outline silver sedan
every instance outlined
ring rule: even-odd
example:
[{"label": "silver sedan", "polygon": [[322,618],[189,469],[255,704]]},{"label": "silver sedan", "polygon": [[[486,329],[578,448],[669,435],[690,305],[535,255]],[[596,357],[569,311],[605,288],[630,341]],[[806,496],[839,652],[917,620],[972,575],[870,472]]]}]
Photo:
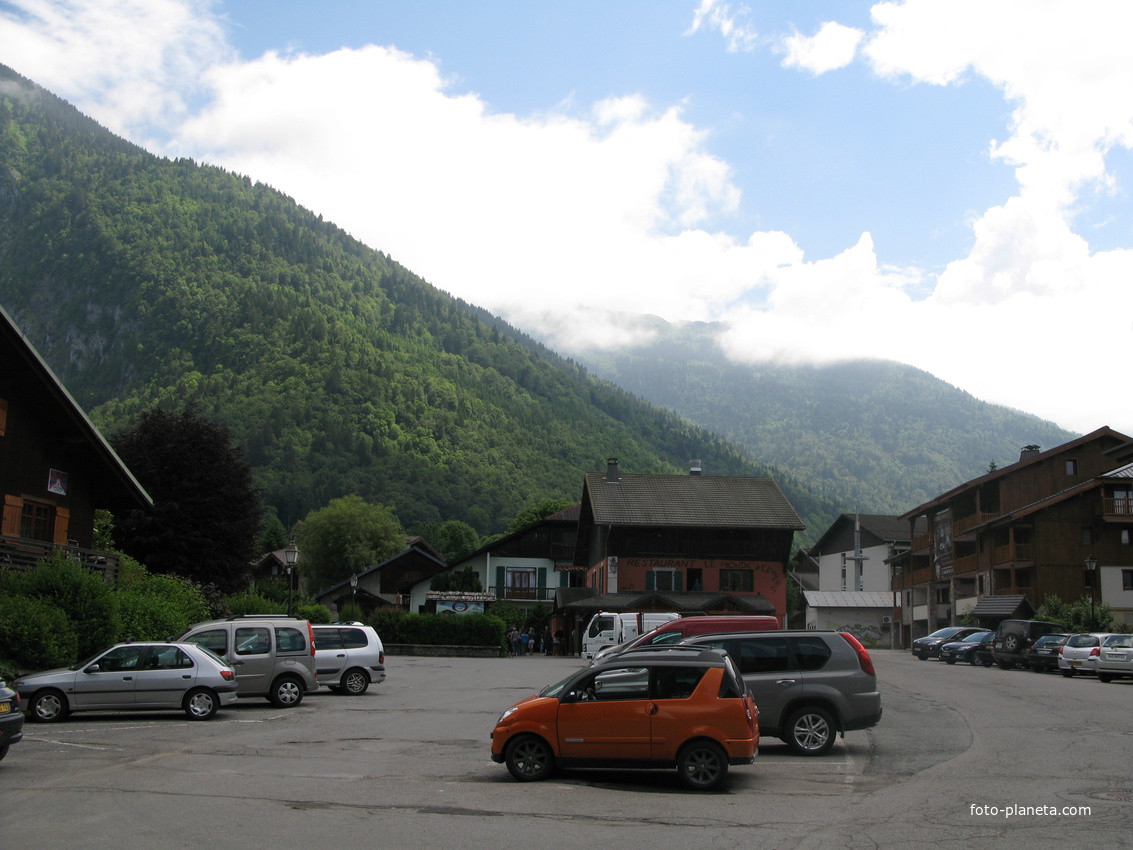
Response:
[{"label": "silver sedan", "polygon": [[70,712],[85,711],[155,710],[181,709],[193,720],[209,720],[220,707],[232,704],[237,698],[237,682],[233,669],[212,652],[195,644],[163,642],[131,642],[116,645],[75,666],[22,676],[13,684],[25,705],[29,719],[45,722],[62,721]]}]

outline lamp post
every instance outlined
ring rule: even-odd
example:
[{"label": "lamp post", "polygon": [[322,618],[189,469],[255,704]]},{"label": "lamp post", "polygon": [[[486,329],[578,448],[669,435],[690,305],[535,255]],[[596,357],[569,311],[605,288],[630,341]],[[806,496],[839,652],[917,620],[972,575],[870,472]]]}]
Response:
[{"label": "lamp post", "polygon": [[358,575],[355,573],[350,578],[350,584],[352,591],[352,614],[356,615],[357,608],[356,599],[356,593],[359,581]]},{"label": "lamp post", "polygon": [[1096,573],[1098,561],[1093,554],[1090,554],[1085,561],[1091,592],[1091,605],[1090,628],[1091,632],[1096,629],[1095,613],[1096,583]]},{"label": "lamp post", "polygon": [[299,559],[300,552],[294,540],[292,540],[284,550],[284,557],[288,578],[289,589],[288,598],[288,616],[292,616],[293,612],[293,570]]}]

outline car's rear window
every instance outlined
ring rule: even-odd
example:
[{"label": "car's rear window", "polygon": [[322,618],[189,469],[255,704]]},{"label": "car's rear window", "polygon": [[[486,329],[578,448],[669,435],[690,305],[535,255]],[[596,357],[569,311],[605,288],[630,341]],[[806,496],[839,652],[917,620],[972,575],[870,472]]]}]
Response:
[{"label": "car's rear window", "polygon": [[800,669],[804,671],[813,671],[822,669],[830,658],[832,653],[828,645],[821,637],[793,637],[789,639]]},{"label": "car's rear window", "polygon": [[289,627],[277,627],[275,631],[277,647],[277,652],[302,652],[307,650],[307,643],[305,635],[300,630]]},{"label": "car's rear window", "polygon": [[1066,646],[1072,648],[1085,648],[1099,646],[1101,641],[1097,636],[1089,634],[1072,635],[1067,641]]},{"label": "car's rear window", "polygon": [[366,634],[361,629],[351,628],[341,630],[344,647],[348,649],[365,648],[368,644],[368,640]]},{"label": "car's rear window", "polygon": [[666,666],[654,668],[653,699],[686,699],[690,698],[706,672],[707,668],[702,666]]}]

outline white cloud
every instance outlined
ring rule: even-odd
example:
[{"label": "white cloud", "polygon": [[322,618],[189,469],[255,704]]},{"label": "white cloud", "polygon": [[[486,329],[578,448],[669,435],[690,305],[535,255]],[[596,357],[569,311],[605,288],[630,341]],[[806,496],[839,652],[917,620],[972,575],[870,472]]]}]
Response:
[{"label": "white cloud", "polygon": [[818,75],[847,66],[853,61],[859,44],[865,35],[862,31],[833,22],[825,22],[816,35],[809,38],[796,33],[784,39],[785,58],[783,62],[785,67],[796,67]]},{"label": "white cloud", "polygon": [[[744,207],[730,164],[710,152],[708,131],[689,122],[680,104],[658,106],[633,93],[598,101],[589,112],[497,113],[479,96],[454,92],[435,63],[385,46],[344,49],[321,55],[271,53],[249,60],[237,59],[211,6],[173,0],[20,0],[0,6],[0,57],[120,133],[168,139],[162,151],[209,161],[270,183],[451,293],[502,314],[520,327],[553,333],[565,349],[630,342],[648,334],[648,323],[627,322],[625,313],[728,323],[727,347],[736,357],[826,361],[864,356],[904,360],[987,399],[1013,405],[1085,432],[1102,424],[1099,412],[1113,407],[1113,361],[1131,342],[1133,254],[1122,249],[1098,253],[1075,228],[1075,215],[1089,193],[1113,191],[1106,155],[1133,144],[1133,62],[1123,38],[1133,23],[1133,3],[936,0],[877,4],[870,33],[827,22],[813,38],[790,41],[787,64],[817,75],[862,56],[881,79],[903,85],[959,85],[978,78],[996,87],[1014,111],[999,140],[988,139],[988,154],[1016,168],[1018,192],[972,217],[972,247],[934,280],[917,269],[892,269],[878,256],[869,233],[833,257],[806,258],[789,233],[728,234],[712,227],[718,216]],[[746,6],[702,0],[690,31],[718,31],[732,50],[752,50],[758,42]]]},{"label": "white cloud", "polygon": [[757,31],[748,21],[750,17],[750,9],[742,4],[737,6],[721,0],[701,0],[687,34],[692,34],[703,28],[717,31],[725,39],[728,52],[749,52],[756,49],[759,39]]}]

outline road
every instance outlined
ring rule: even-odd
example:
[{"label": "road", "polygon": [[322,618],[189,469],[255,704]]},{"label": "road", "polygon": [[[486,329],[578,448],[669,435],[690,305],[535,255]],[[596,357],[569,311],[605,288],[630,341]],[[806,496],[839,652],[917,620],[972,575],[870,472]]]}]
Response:
[{"label": "road", "polygon": [[387,682],[356,698],[319,692],[291,711],[250,700],[204,724],[177,714],[76,715],[61,725],[26,724],[25,738],[0,765],[0,833],[6,845],[141,849],[185,847],[485,848],[646,847],[875,848],[1118,847],[1133,834],[1132,724],[1133,682],[1102,684],[1092,679],[915,661],[907,652],[874,651],[885,713],[876,729],[849,733],[826,758],[795,758],[779,742],[765,742],[755,765],[733,768],[726,793],[696,794],[681,790],[674,772],[562,772],[546,782],[519,784],[489,758],[488,734],[502,709],[580,665],[562,658],[476,659],[389,657]]}]

